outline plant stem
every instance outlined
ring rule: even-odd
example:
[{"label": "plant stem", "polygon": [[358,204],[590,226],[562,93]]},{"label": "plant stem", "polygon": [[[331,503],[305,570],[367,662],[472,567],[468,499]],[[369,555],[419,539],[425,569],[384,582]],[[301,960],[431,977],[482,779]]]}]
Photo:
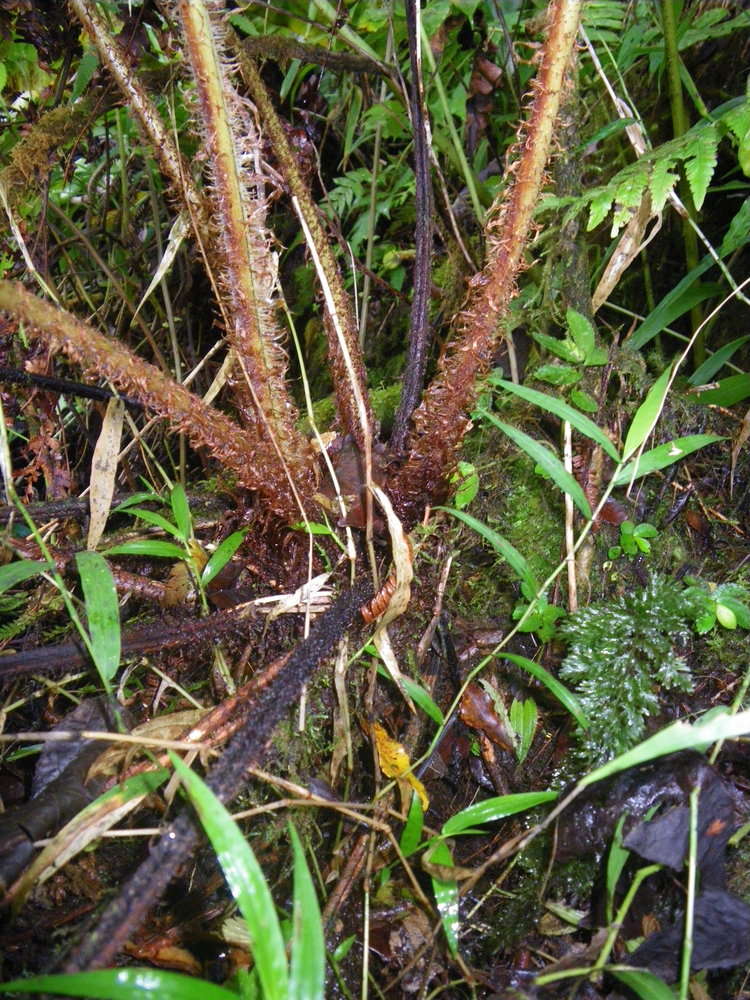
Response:
[{"label": "plant stem", "polygon": [[[673,135],[677,138],[687,132],[689,125],[680,76],[680,57],[678,47],[674,0],[662,0],[661,4],[665,59],[668,79]],[[698,265],[698,251],[696,234],[688,218],[682,218],[682,227],[686,268],[686,273],[691,271]],[[696,367],[705,361],[705,333],[695,340],[693,357]],[[690,217],[694,217],[695,210],[688,185],[684,181],[681,185],[681,198]],[[691,310],[691,321],[693,332],[697,329],[701,322],[702,316],[699,305],[694,305]]]}]

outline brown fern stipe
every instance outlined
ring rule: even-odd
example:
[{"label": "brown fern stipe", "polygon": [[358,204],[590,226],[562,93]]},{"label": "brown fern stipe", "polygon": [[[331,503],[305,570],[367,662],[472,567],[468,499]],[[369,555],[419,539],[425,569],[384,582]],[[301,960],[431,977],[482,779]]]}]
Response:
[{"label": "brown fern stipe", "polygon": [[139,358],[122,344],[105,336],[67,312],[31,294],[19,283],[1,281],[0,286],[0,309],[23,323],[26,336],[42,341],[56,351],[61,351],[85,369],[107,379],[114,385],[169,422],[173,431],[183,431],[194,448],[204,448],[224,467],[235,474],[241,485],[262,495],[271,511],[287,522],[297,519],[299,509],[287,478],[280,465],[269,460],[267,449],[262,452],[264,460],[258,460],[262,450],[249,429],[243,431],[224,414],[210,406],[149,363]]},{"label": "brown fern stipe", "polygon": [[455,466],[457,450],[469,425],[468,413],[476,395],[478,377],[486,371],[498,336],[498,324],[516,290],[515,281],[522,264],[522,255],[531,227],[533,211],[542,186],[565,79],[579,22],[581,0],[557,0],[550,5],[548,30],[539,73],[533,85],[533,98],[528,122],[523,126],[515,147],[519,157],[513,168],[514,179],[502,203],[493,205],[486,224],[488,258],[484,269],[471,280],[467,303],[457,319],[455,337],[439,364],[439,370],[413,417],[412,430],[407,443],[407,461],[391,478],[387,487],[398,513],[411,525],[421,516],[425,504],[445,498],[449,476]]}]

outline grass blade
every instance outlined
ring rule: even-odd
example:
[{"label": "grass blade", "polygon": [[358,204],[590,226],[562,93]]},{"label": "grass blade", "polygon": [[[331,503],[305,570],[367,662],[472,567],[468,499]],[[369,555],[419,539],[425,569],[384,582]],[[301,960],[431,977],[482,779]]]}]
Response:
[{"label": "grass blade", "polygon": [[164,541],[147,539],[140,539],[114,546],[106,550],[104,555],[134,555],[178,559],[183,560],[186,554],[184,549],[172,543]]},{"label": "grass blade", "polygon": [[447,507],[436,507],[437,510],[443,510],[462,521],[485,539],[527,585],[530,593],[536,593],[539,587],[525,559],[511,543],[498,533],[468,513]]},{"label": "grass blade", "polygon": [[93,998],[99,1000],[105,996],[109,1000],[211,1000],[237,1000],[237,994],[207,981],[159,969],[132,967],[79,973],[69,975],[61,974],[37,976],[24,980],[17,980],[0,985],[0,993],[53,993],[65,996]]},{"label": "grass blade", "polygon": [[[431,880],[437,907],[450,951],[454,956],[458,954],[459,907],[459,894],[457,881],[449,878],[439,878],[433,875]],[[455,866],[449,846],[442,840],[438,840],[428,852],[430,865],[440,865],[446,871]]]},{"label": "grass blade", "polygon": [[630,462],[621,469],[614,478],[614,486],[623,486],[636,479],[655,471],[668,467],[693,452],[725,438],[714,434],[697,434],[673,440],[649,450]]},{"label": "grass blade", "polygon": [[681,721],[676,722],[650,737],[635,747],[591,772],[582,779],[578,787],[583,788],[627,769],[666,755],[689,749],[703,750],[712,743],[741,736],[750,732],[750,710],[732,715],[725,713],[709,713],[692,724]]},{"label": "grass blade", "polygon": [[298,835],[291,823],[289,829],[294,856],[294,901],[291,952],[291,965],[289,981],[289,1000],[323,1000],[325,972],[325,945],[320,910],[312,879]]},{"label": "grass blade", "polygon": [[474,804],[458,812],[444,823],[441,832],[443,836],[454,836],[466,831],[475,825],[495,821],[518,813],[527,811],[539,805],[556,800],[559,794],[555,790],[539,792],[517,793],[494,797]]},{"label": "grass blade", "polygon": [[175,754],[170,752],[170,758],[184,785],[215,851],[231,891],[246,922],[251,942],[251,948],[266,1000],[285,1000],[288,996],[288,970],[285,947],[277,914],[267,882],[254,854],[228,811],[202,780]]},{"label": "grass blade", "polygon": [[107,689],[119,666],[121,651],[121,641],[119,607],[116,588],[110,568],[102,555],[93,551],[83,551],[76,554],[76,562],[82,585],[86,609],[91,650],[97,669]]},{"label": "grass blade", "polygon": [[645,441],[652,431],[662,410],[668,387],[672,367],[667,367],[651,387],[645,399],[634,415],[629,427],[623,450],[623,460],[630,458],[634,453]]},{"label": "grass blade", "polygon": [[184,489],[180,484],[176,484],[172,490],[170,496],[170,502],[173,515],[181,537],[185,542],[189,541],[193,534],[192,521],[192,517],[186,494]]},{"label": "grass blade", "polygon": [[222,541],[208,561],[201,575],[201,580],[204,586],[208,585],[230,560],[242,544],[249,528],[234,532]]},{"label": "grass blade", "polygon": [[50,568],[47,563],[26,559],[22,559],[4,566],[0,567],[0,593],[1,593]]},{"label": "grass blade", "polygon": [[589,725],[588,720],[577,696],[539,664],[521,655],[504,652],[496,654],[501,658],[509,660],[529,673],[544,685],[548,690],[574,717],[581,728],[586,729]]},{"label": "grass blade", "polygon": [[490,376],[489,382],[504,389],[568,422],[577,430],[601,446],[604,451],[618,464],[620,460],[620,456],[612,443],[604,432],[591,420],[578,410],[561,400],[523,385],[517,385],[500,378]]},{"label": "grass blade", "polygon": [[493,414],[479,407],[477,412],[501,430],[509,437],[551,477],[560,490],[569,495],[583,516],[589,520],[592,515],[590,505],[579,483],[566,469],[558,457],[547,447],[524,432],[500,420]]}]

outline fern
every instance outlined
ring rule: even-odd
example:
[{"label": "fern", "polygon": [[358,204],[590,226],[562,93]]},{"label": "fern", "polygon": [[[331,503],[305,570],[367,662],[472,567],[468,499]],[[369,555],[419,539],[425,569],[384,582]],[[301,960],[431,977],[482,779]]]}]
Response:
[{"label": "fern", "polygon": [[732,135],[741,146],[746,139],[750,122],[750,100],[728,102],[712,121],[701,121],[683,135],[647,152],[636,161],[616,173],[606,184],[588,191],[580,197],[572,200],[549,198],[542,203],[544,209],[566,206],[566,222],[588,207],[589,213],[587,229],[593,230],[611,215],[612,238],[628,223],[646,191],[651,196],[652,211],[660,213],[679,179],[680,170],[684,171],[696,208],[701,208],[716,168],[718,145],[725,135]]}]

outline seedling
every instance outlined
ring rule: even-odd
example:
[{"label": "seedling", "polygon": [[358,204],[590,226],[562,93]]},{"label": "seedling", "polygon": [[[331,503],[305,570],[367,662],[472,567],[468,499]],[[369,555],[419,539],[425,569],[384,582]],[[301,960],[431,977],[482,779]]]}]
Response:
[{"label": "seedling", "polygon": [[646,522],[636,525],[631,520],[625,520],[620,526],[620,533],[619,544],[609,548],[608,553],[609,559],[615,559],[622,555],[635,556],[640,554],[649,555],[651,551],[651,545],[649,539],[656,537],[659,533],[654,526]]}]

